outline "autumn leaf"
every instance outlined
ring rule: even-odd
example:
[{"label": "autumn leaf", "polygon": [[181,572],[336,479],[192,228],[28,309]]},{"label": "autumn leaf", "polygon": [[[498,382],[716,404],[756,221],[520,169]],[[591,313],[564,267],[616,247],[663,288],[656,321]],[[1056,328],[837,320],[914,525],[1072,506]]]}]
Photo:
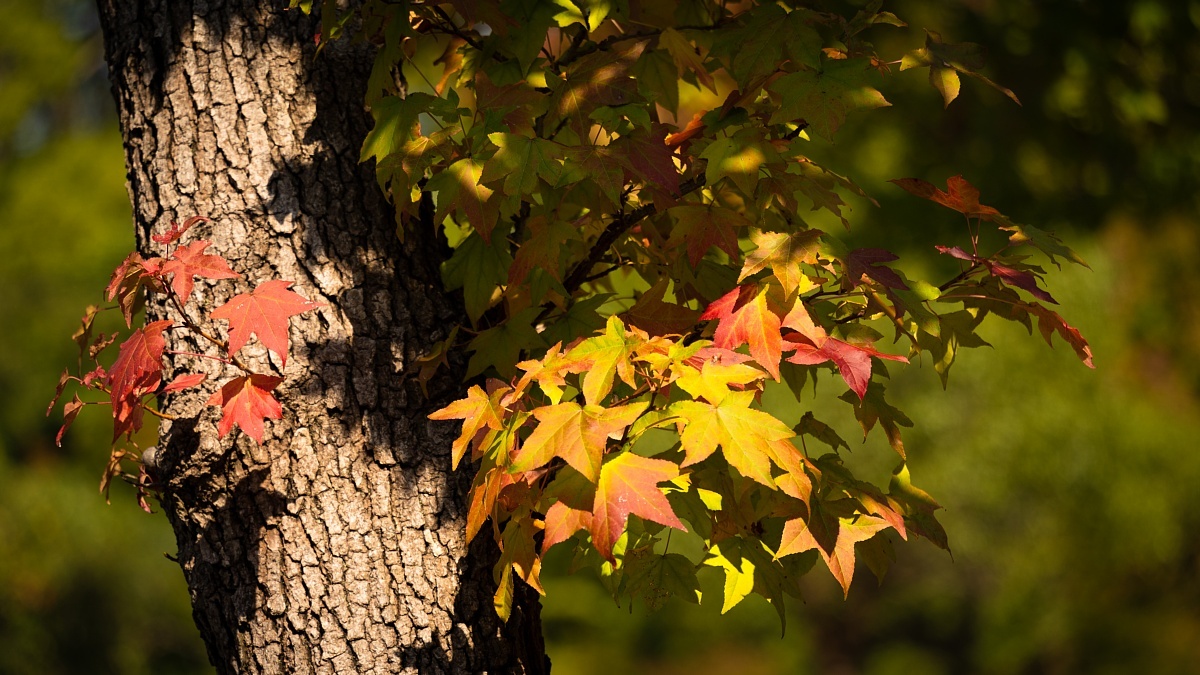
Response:
[{"label": "autumn leaf", "polygon": [[780,333],[781,319],[769,308],[767,299],[768,289],[759,290],[756,284],[747,284],[734,289],[708,306],[699,320],[718,320],[718,325],[713,338],[715,346],[733,350],[748,343],[751,356],[777,380],[779,379],[779,363],[782,355],[783,341]]},{"label": "autumn leaf", "polygon": [[702,312],[677,304],[665,302],[664,298],[670,280],[664,275],[653,286],[642,294],[632,307],[621,315],[628,323],[645,331],[652,336],[658,336],[674,334],[683,334],[694,328]]},{"label": "autumn leaf", "polygon": [[171,320],[163,320],[154,322],[134,331],[120,346],[118,356],[109,370],[105,382],[109,390],[115,423],[114,440],[122,434],[135,430],[140,426],[140,410],[138,399],[143,395],[157,389],[161,378],[162,360],[165,344],[162,333],[174,324]]},{"label": "autumn leaf", "polygon": [[289,344],[288,331],[289,318],[321,306],[323,303],[313,303],[289,289],[293,282],[280,280],[271,280],[261,284],[248,294],[240,294],[212,312],[212,318],[229,321],[229,354],[235,354],[254,334],[262,345],[279,356],[282,364],[286,365]]},{"label": "autumn leaf", "polygon": [[947,180],[947,191],[943,191],[927,181],[915,178],[894,179],[889,181],[910,193],[964,214],[969,218],[980,218],[988,220],[1001,216],[1000,212],[992,207],[980,204],[979,199],[980,191],[959,175],[951,177]]},{"label": "autumn leaf", "polygon": [[163,388],[162,393],[174,393],[188,389],[198,385],[206,379],[205,373],[185,373],[176,377]]},{"label": "autumn leaf", "polygon": [[609,439],[618,439],[627,427],[646,409],[648,403],[636,403],[610,408],[593,405],[581,406],[573,401],[560,404],[535,408],[532,412],[539,423],[529,437],[523,442],[512,460],[509,471],[515,473],[527,471],[544,466],[554,457],[560,457],[590,481],[599,481],[602,460]]},{"label": "autumn leaf", "polygon": [[220,406],[222,410],[222,417],[218,425],[218,436],[223,438],[230,432],[235,424],[245,433],[257,442],[261,443],[265,419],[280,419],[282,415],[282,406],[271,392],[282,382],[282,378],[256,374],[234,378],[227,383],[210,397],[205,404],[209,406]]},{"label": "autumn leaf", "polygon": [[713,205],[688,204],[674,207],[668,211],[676,224],[667,246],[673,247],[681,244],[685,245],[689,263],[695,269],[700,260],[710,248],[716,247],[728,254],[734,261],[741,257],[738,244],[739,230],[749,226],[749,220],[732,210]]},{"label": "autumn leaf", "polygon": [[205,222],[210,222],[209,218],[202,216],[193,216],[186,219],[181,225],[175,221],[170,222],[168,230],[162,234],[156,234],[151,236],[151,240],[160,244],[170,244],[181,238],[185,233],[198,223]]},{"label": "autumn leaf", "polygon": [[442,420],[459,419],[464,420],[460,435],[452,444],[452,469],[456,469],[467,449],[469,444],[479,431],[486,428],[499,429],[503,427],[502,419],[504,412],[499,403],[500,398],[508,389],[503,387],[489,395],[478,385],[473,385],[468,390],[465,398],[457,400],[447,406],[427,415],[430,420]]},{"label": "autumn leaf", "polygon": [[874,248],[863,248],[852,251],[847,257],[847,275],[856,285],[864,275],[889,289],[908,290],[908,286],[894,270],[882,266],[882,263],[891,262],[897,260],[898,256],[886,250]]},{"label": "autumn leaf", "polygon": [[776,554],[777,559],[816,548],[847,597],[854,573],[856,543],[866,541],[890,526],[885,520],[871,516],[859,515],[852,518],[843,518],[838,522],[836,532],[836,542],[831,551],[819,544],[809,523],[801,518],[792,519],[785,523],[780,547]]},{"label": "autumn leaf", "polygon": [[727,461],[743,475],[769,487],[776,487],[770,467],[772,457],[785,457],[798,452],[789,440],[795,435],[786,425],[768,413],[750,407],[755,391],[730,392],[717,404],[700,401],[679,401],[669,407],[668,412],[680,418],[681,443],[686,455],[680,466],[687,467],[705,460],[720,446]]},{"label": "autumn leaf", "polygon": [[186,302],[191,295],[194,285],[194,276],[215,280],[237,278],[241,276],[229,268],[228,264],[222,256],[203,253],[212,244],[208,241],[200,240],[185,246],[180,246],[173,251],[170,259],[163,263],[161,272],[164,276],[172,274],[171,286],[182,302]]},{"label": "autumn leaf", "polygon": [[633,175],[643,180],[649,185],[664,188],[675,197],[681,196],[680,185],[680,177],[675,165],[673,150],[664,143],[667,132],[667,128],[657,124],[649,134],[636,133],[620,138],[609,146],[613,157]]},{"label": "autumn leaf", "polygon": [[547,78],[547,84],[551,90],[550,109],[544,122],[549,128],[553,128],[567,119],[577,132],[585,132],[589,125],[588,118],[593,110],[601,106],[615,106],[633,102],[636,92],[636,83],[630,75],[630,69],[642,53],[647,43],[643,40],[626,43],[620,48],[594,52],[580,59],[570,67],[564,79]]},{"label": "autumn leaf", "polygon": [[573,368],[585,372],[582,383],[582,392],[588,405],[599,405],[612,389],[614,374],[618,375],[627,384],[635,386],[630,358],[639,342],[628,336],[622,322],[615,315],[610,317],[604,334],[583,341],[569,351],[566,358],[574,364]]},{"label": "autumn leaf", "polygon": [[121,310],[127,327],[132,327],[132,319],[142,301],[141,290],[146,289],[153,291],[162,290],[157,276],[160,272],[163,260],[157,257],[145,259],[137,252],[132,252],[115,270],[105,291],[106,300],[116,301]]},{"label": "autumn leaf", "polygon": [[676,478],[679,474],[679,466],[670,461],[647,458],[628,452],[622,452],[605,462],[601,470],[595,496],[592,516],[589,528],[595,548],[606,559],[613,563],[612,546],[625,530],[629,515],[636,515],[644,519],[686,532],[688,530],[675,514],[658,484]]},{"label": "autumn leaf", "polygon": [[750,276],[769,267],[779,281],[786,296],[799,289],[803,291],[811,284],[800,268],[800,264],[815,264],[817,260],[818,241],[825,232],[815,229],[803,230],[794,234],[761,231],[753,228],[749,238],[756,248],[747,254],[738,279],[739,284]]}]

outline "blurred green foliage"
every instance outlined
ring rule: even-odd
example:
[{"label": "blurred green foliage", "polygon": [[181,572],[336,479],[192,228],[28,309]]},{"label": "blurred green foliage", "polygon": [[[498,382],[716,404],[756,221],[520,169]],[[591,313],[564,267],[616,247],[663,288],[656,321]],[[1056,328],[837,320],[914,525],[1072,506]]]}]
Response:
[{"label": "blurred green foliage", "polygon": [[[1194,498],[1200,467],[1193,443],[1200,431],[1200,278],[1194,262],[1200,254],[1200,2],[1130,0],[1102,3],[965,0],[957,3],[889,2],[913,30],[875,29],[880,52],[898,55],[922,42],[920,27],[938,30],[947,40],[980,42],[990,48],[988,75],[1017,92],[1023,108],[970,81],[948,111],[917,72],[889,78],[892,107],[846,124],[837,144],[813,149],[818,158],[858,180],[885,208],[855,203],[855,240],[895,248],[914,264],[932,264],[931,243],[959,241],[961,221],[883,182],[904,175],[938,181],[960,172],[983,190],[984,200],[1023,221],[1058,230],[1095,268],[1054,274],[1050,288],[1094,345],[1098,371],[1087,371],[1062,345],[1053,351],[1015,326],[995,326],[987,337],[997,348],[966,351],[943,393],[931,367],[895,369],[894,401],[918,424],[905,435],[913,472],[942,503],[954,558],[927,546],[902,547],[898,564],[878,589],[863,569],[847,602],[820,568],[806,580],[807,604],[791,608],[783,640],[773,608],[749,600],[721,618],[715,606],[669,605],[656,614],[616,607],[593,578],[565,575],[566,560],[549,565],[545,625],[555,673],[1057,673],[1192,672],[1200,657],[1200,511]],[[175,547],[163,516],[146,517],[119,486],[109,507],[95,491],[107,448],[103,426],[85,414],[63,450],[52,445],[56,422],[41,416],[60,369],[75,357],[68,335],[132,242],[120,151],[91,4],[80,0],[0,1],[0,318],[0,582],[0,673],[211,673],[193,625],[181,573],[161,555]],[[781,414],[797,416],[811,405],[850,440],[858,428],[827,377],[816,402],[774,399]],[[883,483],[894,459],[874,436],[846,460]],[[707,577],[705,593],[719,599],[719,580]]]}]

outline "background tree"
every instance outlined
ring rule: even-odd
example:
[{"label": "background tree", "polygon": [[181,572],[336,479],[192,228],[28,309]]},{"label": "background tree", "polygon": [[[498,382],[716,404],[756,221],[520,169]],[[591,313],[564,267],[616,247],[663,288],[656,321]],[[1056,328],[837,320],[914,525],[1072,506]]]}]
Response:
[{"label": "background tree", "polygon": [[[627,621],[623,623],[619,623],[619,625],[627,626],[629,625],[628,621]],[[857,136],[852,136],[849,138],[857,138]],[[904,172],[907,173],[919,173],[917,172]],[[960,551],[960,558],[961,556],[961,549]],[[553,592],[552,594],[551,598],[552,596],[553,598]]]}]

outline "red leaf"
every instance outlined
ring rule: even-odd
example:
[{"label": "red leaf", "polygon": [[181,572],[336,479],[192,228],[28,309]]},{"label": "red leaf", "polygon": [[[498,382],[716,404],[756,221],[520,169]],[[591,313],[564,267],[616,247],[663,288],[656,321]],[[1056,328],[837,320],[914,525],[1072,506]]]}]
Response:
[{"label": "red leaf", "polygon": [[145,260],[136,252],[132,252],[114,272],[106,289],[106,298],[110,301],[116,300],[122,311],[127,326],[131,327],[136,304],[139,299],[139,291],[144,287],[154,290],[160,290],[159,281],[154,277],[161,272],[162,259],[156,257]]},{"label": "red leaf", "polygon": [[162,319],[137,330],[120,346],[118,356],[107,375],[105,383],[109,389],[115,423],[114,440],[124,432],[133,431],[140,427],[141,411],[137,401],[141,396],[157,388],[161,378],[162,356],[166,344],[162,332],[172,325],[172,321]]},{"label": "red leaf", "polygon": [[206,375],[202,373],[196,373],[194,374],[184,374],[178,376],[165,386],[162,393],[173,393],[187,389],[197,385],[205,379]]},{"label": "red leaf", "polygon": [[899,257],[886,250],[874,248],[863,248],[852,251],[847,258],[847,274],[856,285],[864,274],[884,286],[891,289],[908,290],[907,284],[890,268],[880,266],[881,263],[896,261]]},{"label": "red leaf", "polygon": [[311,302],[289,289],[293,281],[272,280],[259,285],[251,294],[240,294],[212,312],[212,318],[230,321],[229,353],[236,353],[248,340],[251,334],[256,335],[261,343],[280,357],[282,363],[286,365],[289,342],[288,335],[288,318],[305,312],[323,304]]},{"label": "red leaf", "polygon": [[171,221],[168,231],[160,235],[152,235],[152,240],[157,243],[162,244],[169,244],[177,240],[192,227],[201,222],[210,222],[209,218],[202,216],[193,216],[184,221],[181,227],[176,221]]},{"label": "red leaf", "polygon": [[1089,344],[1078,329],[1071,326],[1056,312],[1035,303],[1030,303],[1025,306],[1029,313],[1038,317],[1038,328],[1047,344],[1052,346],[1052,336],[1056,333],[1063,339],[1068,342],[1085,365],[1094,369],[1093,355]]},{"label": "red leaf", "polygon": [[779,318],[768,306],[766,288],[759,291],[756,284],[747,284],[734,289],[708,306],[700,320],[719,319],[713,342],[718,348],[735,349],[744,344],[749,344],[749,350],[754,359],[777,380],[779,379],[779,364],[782,353],[781,323]]},{"label": "red leaf", "polygon": [[56,435],[56,447],[62,447],[62,439],[64,434],[72,424],[79,412],[85,405],[76,393],[71,401],[64,404],[64,421]]},{"label": "red leaf", "polygon": [[218,425],[219,436],[223,438],[229,433],[235,424],[257,442],[260,442],[264,431],[264,419],[280,419],[282,415],[282,407],[271,392],[282,382],[282,378],[255,374],[232,379],[209,398],[205,405],[221,407],[223,415]]},{"label": "red leaf", "polygon": [[819,341],[820,345],[804,342],[798,343],[792,342],[787,345],[796,348],[796,352],[786,360],[801,365],[815,365],[829,361],[833,362],[849,388],[857,394],[860,399],[864,397],[871,377],[872,369],[871,356],[907,363],[907,358],[900,356],[878,352],[872,346],[851,344],[835,338],[828,337]]},{"label": "red leaf", "polygon": [[1038,286],[1036,278],[1033,274],[1008,267],[994,262],[984,261],[991,273],[1005,283],[1025,290],[1037,298],[1053,304],[1059,304],[1048,292]]},{"label": "red leaf", "polygon": [[225,259],[220,256],[211,254],[206,255],[202,252],[212,243],[201,240],[185,246],[180,246],[172,253],[171,258],[162,265],[162,275],[172,275],[171,286],[182,302],[186,302],[192,293],[194,282],[193,277],[201,277],[211,279],[227,279],[240,277],[240,275],[230,269]]},{"label": "red leaf", "polygon": [[954,176],[947,180],[948,191],[944,192],[928,182],[920,179],[912,178],[895,179],[890,181],[908,192],[962,213],[967,216],[988,219],[993,216],[1001,215],[996,209],[979,203],[979,191],[961,176]]}]

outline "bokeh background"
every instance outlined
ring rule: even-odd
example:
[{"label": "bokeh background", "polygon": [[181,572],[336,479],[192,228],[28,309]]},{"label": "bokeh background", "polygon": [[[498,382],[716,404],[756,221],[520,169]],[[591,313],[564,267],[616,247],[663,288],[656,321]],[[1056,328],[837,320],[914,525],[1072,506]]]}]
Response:
[{"label": "bokeh background", "polygon": [[[915,28],[876,30],[879,51],[896,57],[922,43],[921,26],[990,47],[989,75],[1018,92],[1023,108],[971,80],[948,111],[919,72],[888,78],[884,91],[895,106],[848,122],[836,145],[814,146],[814,156],[859,182],[884,208],[855,203],[853,242],[894,248],[914,274],[939,272],[930,244],[960,242],[961,222],[954,214],[907,196],[884,181],[909,175],[937,182],[961,172],[1012,218],[1057,231],[1092,264],[1054,274],[1049,287],[1093,344],[1098,370],[1089,371],[1061,344],[1053,350],[1018,327],[996,325],[985,332],[995,348],[963,352],[944,391],[931,367],[896,370],[891,397],[918,425],[905,436],[915,480],[940,500],[954,556],[923,543],[898,547],[899,561],[880,587],[864,569],[845,601],[827,572],[817,568],[805,582],[806,601],[790,608],[784,637],[774,610],[753,596],[722,618],[716,606],[669,605],[655,614],[616,605],[588,574],[566,575],[564,561],[549,564],[544,622],[556,673],[898,673],[1193,673],[1200,662],[1200,354],[1200,41],[1200,2],[1156,0],[964,0],[887,4]],[[132,242],[121,150],[93,7],[83,0],[0,0],[0,659],[0,673],[212,673],[193,625],[181,572],[166,556],[175,546],[165,517],[144,515],[121,485],[108,506],[96,490],[107,452],[103,425],[85,415],[60,450],[52,442],[58,421],[42,416],[60,369],[74,357],[69,336]],[[847,460],[883,485],[894,460],[884,443],[872,437]],[[858,436],[847,405],[813,404],[849,438]],[[720,596],[716,577],[706,579],[706,592]]]}]

